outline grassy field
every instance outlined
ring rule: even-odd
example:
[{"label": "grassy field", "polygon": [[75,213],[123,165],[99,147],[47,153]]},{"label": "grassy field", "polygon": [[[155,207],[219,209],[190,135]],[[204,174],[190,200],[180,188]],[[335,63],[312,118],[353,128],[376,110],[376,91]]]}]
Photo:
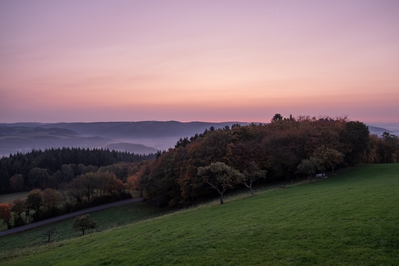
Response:
[{"label": "grassy field", "polygon": [[[73,217],[72,218],[24,232],[7,236],[0,237],[0,254],[25,248],[35,246],[47,245],[47,237],[43,236],[43,234],[47,229],[56,228],[56,233],[51,238],[51,242],[57,242],[77,237],[81,235],[81,232],[72,230]],[[99,227],[94,230],[97,232],[107,230],[111,228],[118,227],[155,217],[165,213],[166,211],[141,202],[131,204],[112,208],[91,213],[89,214],[97,223]]]},{"label": "grassy field", "polygon": [[85,236],[34,247],[21,249],[9,248],[5,238],[0,238],[0,249],[7,248],[0,254],[0,264],[5,265],[399,265],[399,164],[389,165],[367,165],[345,170],[338,175],[315,183],[263,192],[251,197],[239,197],[227,200],[223,206],[213,203],[177,212],[125,226],[91,234]]}]

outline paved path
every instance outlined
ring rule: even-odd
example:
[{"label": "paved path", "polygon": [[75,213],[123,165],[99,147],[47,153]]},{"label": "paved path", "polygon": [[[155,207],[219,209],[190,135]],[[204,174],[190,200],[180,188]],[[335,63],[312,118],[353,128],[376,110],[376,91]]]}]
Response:
[{"label": "paved path", "polygon": [[142,198],[133,198],[135,199],[131,199],[120,201],[115,202],[94,207],[79,211],[59,216],[41,221],[22,226],[0,232],[0,237],[7,235],[24,231],[28,230],[45,225],[74,217],[80,215],[105,209],[113,207],[120,206],[131,203],[136,202],[140,202],[144,199]]}]

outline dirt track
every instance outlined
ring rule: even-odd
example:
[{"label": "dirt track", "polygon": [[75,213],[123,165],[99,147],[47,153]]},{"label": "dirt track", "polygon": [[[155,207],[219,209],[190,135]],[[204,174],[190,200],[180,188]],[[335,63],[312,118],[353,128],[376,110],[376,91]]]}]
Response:
[{"label": "dirt track", "polygon": [[135,202],[140,202],[144,199],[142,198],[133,198],[135,199],[130,199],[111,203],[102,205],[71,213],[52,218],[37,222],[33,223],[23,226],[15,228],[0,232],[0,237],[28,230],[45,225],[74,217],[80,215],[105,209],[109,208],[123,205]]}]

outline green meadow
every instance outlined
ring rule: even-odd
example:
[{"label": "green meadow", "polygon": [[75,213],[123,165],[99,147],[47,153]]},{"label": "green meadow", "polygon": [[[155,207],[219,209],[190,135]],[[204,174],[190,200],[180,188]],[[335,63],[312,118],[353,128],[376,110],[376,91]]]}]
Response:
[{"label": "green meadow", "polygon": [[[137,221],[121,222],[121,226],[90,233],[84,236],[79,236],[64,240],[58,240],[48,244],[24,245],[29,237],[22,234],[0,238],[0,265],[7,265],[399,265],[399,164],[380,164],[378,165],[365,165],[341,171],[327,179],[307,184],[288,186],[271,190],[256,191],[254,196],[238,194],[234,197],[227,197],[225,205],[218,205],[216,201],[168,214],[142,214]],[[92,214],[95,220],[101,218]],[[66,226],[72,227],[70,220]],[[114,220],[121,216],[113,215]],[[128,212],[121,208],[119,212]]]}]

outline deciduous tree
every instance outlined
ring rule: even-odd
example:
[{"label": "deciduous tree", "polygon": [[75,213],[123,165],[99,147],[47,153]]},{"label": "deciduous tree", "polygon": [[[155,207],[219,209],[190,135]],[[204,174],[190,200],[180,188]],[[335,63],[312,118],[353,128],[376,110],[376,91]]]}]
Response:
[{"label": "deciduous tree", "polygon": [[251,195],[255,194],[254,193],[252,187],[253,182],[257,179],[264,178],[266,178],[266,171],[264,170],[260,170],[256,163],[254,161],[250,161],[249,165],[248,166],[248,170],[243,172],[245,177],[243,183],[246,187],[250,189]]},{"label": "deciduous tree", "polygon": [[0,203],[0,220],[1,218],[6,225],[7,225],[8,229],[11,229],[12,225],[11,224],[11,218],[12,218],[11,214],[12,204],[10,203]]},{"label": "deciduous tree", "polygon": [[325,172],[324,171],[327,167],[331,168],[332,173],[334,173],[335,166],[343,161],[344,157],[344,155],[338,151],[334,149],[328,148],[323,145],[321,147],[317,148],[314,152],[313,156],[319,160],[318,170],[319,170],[323,173]]},{"label": "deciduous tree", "polygon": [[309,182],[310,182],[312,177],[315,173],[316,170],[319,163],[319,161],[313,157],[309,158],[311,159],[306,159],[302,160],[301,165],[300,163],[297,167],[297,173],[307,175]]},{"label": "deciduous tree", "polygon": [[238,171],[222,162],[216,162],[204,167],[199,167],[197,171],[197,175],[201,177],[203,181],[209,185],[219,193],[220,197],[220,203],[223,204],[224,202],[223,196],[227,189],[232,188],[236,185],[242,182],[244,178],[244,175]]},{"label": "deciduous tree", "polygon": [[34,210],[37,217],[39,217],[41,213],[41,207],[43,206],[42,191],[39,189],[35,189],[31,191],[30,192],[27,197],[26,201],[26,205],[27,209],[29,209]]},{"label": "deciduous tree", "polygon": [[46,188],[42,193],[43,207],[44,205],[45,210],[49,211],[53,209],[53,210],[58,208],[56,207],[61,203],[62,199],[62,197],[58,191],[54,189],[50,188]]},{"label": "deciduous tree", "polygon": [[85,230],[90,229],[94,229],[98,227],[97,223],[93,220],[89,214],[83,214],[85,215],[77,216],[75,219],[73,223],[73,229],[81,231],[83,236],[85,234]]}]

